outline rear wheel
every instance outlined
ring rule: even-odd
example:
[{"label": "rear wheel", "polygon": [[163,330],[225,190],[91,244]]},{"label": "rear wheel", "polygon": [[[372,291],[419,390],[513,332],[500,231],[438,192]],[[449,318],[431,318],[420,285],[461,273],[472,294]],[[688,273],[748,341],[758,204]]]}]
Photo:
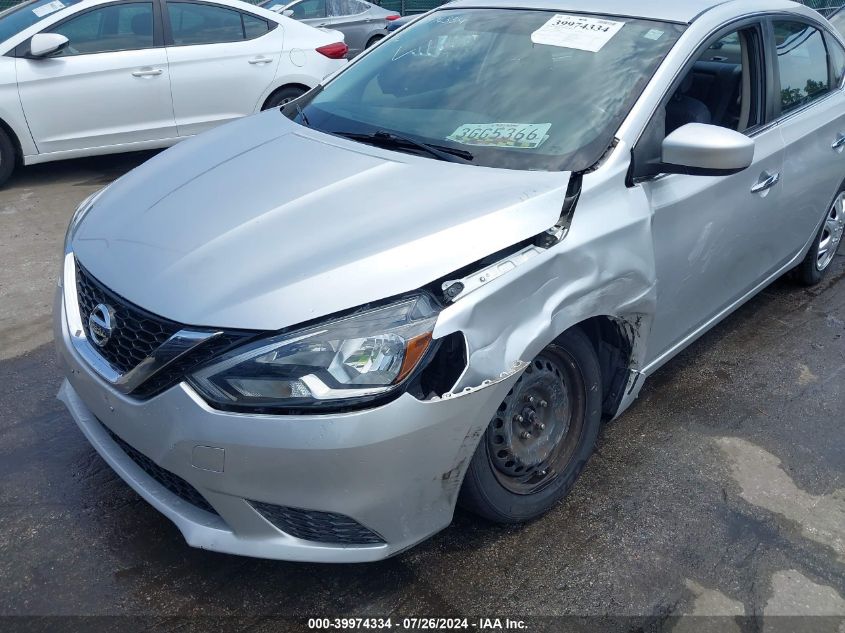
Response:
[{"label": "rear wheel", "polygon": [[813,245],[804,261],[796,270],[796,277],[800,283],[810,286],[817,284],[822,280],[834,259],[841,243],[845,229],[845,184],[834,200]]},{"label": "rear wheel", "polygon": [[385,36],[379,35],[376,36],[372,37],[367,43],[365,47],[366,48],[368,48],[375,44],[382,39]]},{"label": "rear wheel", "polygon": [[267,110],[273,108],[282,106],[299,97],[307,92],[306,88],[299,86],[286,86],[278,89],[269,96],[262,109],[263,110]]},{"label": "rear wheel", "polygon": [[2,129],[0,129],[0,185],[4,184],[10,177],[16,165],[16,153],[14,144],[8,134]]},{"label": "rear wheel", "polygon": [[539,355],[526,370],[500,407],[475,452],[463,484],[460,501],[464,507],[488,519],[502,523],[520,523],[536,518],[549,510],[571,490],[593,452],[601,423],[601,389],[599,365],[591,342],[580,330],[575,329],[566,333]]}]

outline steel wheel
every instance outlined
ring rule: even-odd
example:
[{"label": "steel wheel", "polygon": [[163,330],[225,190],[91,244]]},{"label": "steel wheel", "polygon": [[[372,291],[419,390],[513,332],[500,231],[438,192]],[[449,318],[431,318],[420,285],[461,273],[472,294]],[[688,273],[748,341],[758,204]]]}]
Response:
[{"label": "steel wheel", "polygon": [[832,205],[827,217],[820,237],[816,262],[816,267],[819,272],[823,271],[828,267],[835,257],[845,231],[845,192],[841,192]]},{"label": "steel wheel", "polygon": [[463,507],[492,521],[513,524],[533,520],[548,511],[571,491],[593,452],[602,420],[602,395],[601,372],[593,342],[581,329],[573,328],[562,334],[530,363],[502,402],[482,436],[465,475],[459,498]]},{"label": "steel wheel", "polygon": [[583,380],[572,365],[565,363],[558,353],[547,350],[537,357],[502,404],[487,434],[487,448],[496,478],[505,489],[518,495],[531,495],[550,485],[569,464],[578,447],[584,424],[584,393]]}]

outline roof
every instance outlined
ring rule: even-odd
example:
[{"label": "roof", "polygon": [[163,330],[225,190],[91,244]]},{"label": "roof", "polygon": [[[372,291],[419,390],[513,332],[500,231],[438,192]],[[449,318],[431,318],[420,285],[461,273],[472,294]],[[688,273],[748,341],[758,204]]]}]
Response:
[{"label": "roof", "polygon": [[545,9],[557,11],[566,11],[641,18],[681,23],[690,23],[707,10],[732,0],[488,0],[459,0],[454,3],[449,3],[448,7],[461,6]]}]

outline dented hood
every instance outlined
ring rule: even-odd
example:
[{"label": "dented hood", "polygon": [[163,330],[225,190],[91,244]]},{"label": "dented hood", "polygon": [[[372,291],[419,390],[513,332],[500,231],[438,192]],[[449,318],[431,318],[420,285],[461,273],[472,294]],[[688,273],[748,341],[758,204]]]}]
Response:
[{"label": "dented hood", "polygon": [[558,221],[569,179],[568,173],[525,172],[461,165],[387,151],[316,132],[292,123],[275,109],[219,128],[164,152],[117,181],[100,196],[75,233],[72,246],[79,261],[106,286],[145,309],[187,325],[273,330],[416,289],[497,251],[551,228]]}]

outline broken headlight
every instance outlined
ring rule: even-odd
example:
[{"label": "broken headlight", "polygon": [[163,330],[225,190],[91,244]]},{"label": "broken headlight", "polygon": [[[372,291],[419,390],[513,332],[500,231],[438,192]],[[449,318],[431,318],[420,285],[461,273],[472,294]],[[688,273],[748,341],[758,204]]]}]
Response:
[{"label": "broken headlight", "polygon": [[373,400],[398,388],[412,375],[430,348],[437,310],[433,301],[428,296],[418,295],[386,306],[365,310],[349,316],[256,341],[236,350],[192,375],[189,381],[208,401],[224,408],[249,409],[304,408],[337,405],[343,401]]}]

